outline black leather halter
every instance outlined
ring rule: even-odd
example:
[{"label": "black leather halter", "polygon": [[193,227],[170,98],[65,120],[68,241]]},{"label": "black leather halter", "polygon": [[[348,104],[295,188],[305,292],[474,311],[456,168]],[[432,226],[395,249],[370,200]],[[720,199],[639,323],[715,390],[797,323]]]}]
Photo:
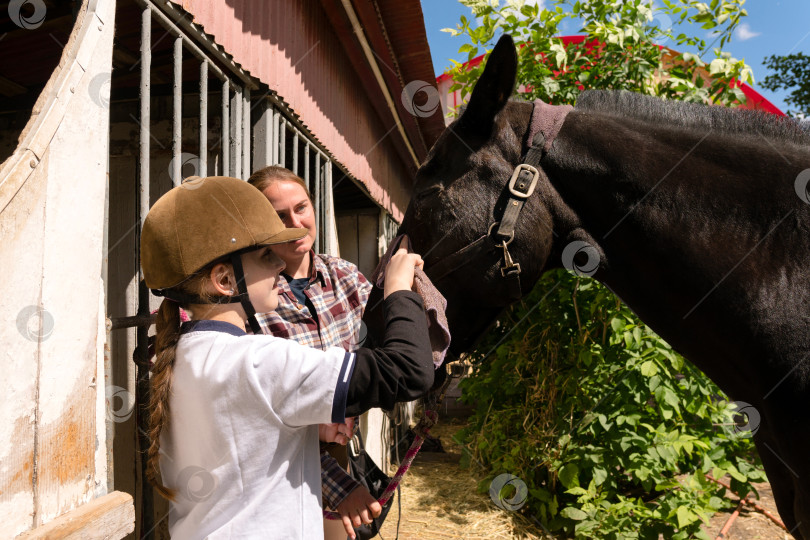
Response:
[{"label": "black leather halter", "polygon": [[548,153],[567,116],[574,108],[569,105],[551,105],[535,99],[524,143],[528,149],[515,169],[505,189],[508,193],[506,206],[500,219],[490,224],[486,233],[471,243],[463,247],[425,270],[432,281],[436,283],[482,255],[500,250],[501,264],[500,271],[507,284],[509,301],[519,300],[522,295],[520,280],[521,265],[513,260],[507,246],[513,241],[518,218],[525,202],[534,192],[540,178],[547,183],[548,177],[540,166],[541,159]]},{"label": "black leather halter", "polygon": [[548,179],[540,167],[540,161],[545,153],[544,148],[545,136],[541,133],[536,133],[526,154],[514,171],[505,189],[508,193],[508,199],[500,220],[493,221],[484,235],[426,269],[429,278],[435,283],[484,254],[500,250],[502,259],[500,270],[502,277],[506,280],[510,300],[519,300],[522,295],[520,281],[521,266],[512,259],[508,246],[513,241],[518,218],[526,200],[533,194],[539,178]]}]

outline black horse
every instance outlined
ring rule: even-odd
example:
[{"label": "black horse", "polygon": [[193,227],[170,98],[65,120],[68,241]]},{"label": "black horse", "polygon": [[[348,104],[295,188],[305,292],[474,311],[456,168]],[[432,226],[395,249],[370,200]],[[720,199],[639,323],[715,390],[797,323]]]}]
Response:
[{"label": "black horse", "polygon": [[[496,45],[462,115],[440,137],[417,174],[414,195],[400,230],[410,236],[414,250],[424,255],[426,272],[448,300],[448,319],[452,336],[451,354],[467,351],[505,306],[528,293],[543,271],[563,266],[592,275],[610,288],[652,328],[712,378],[733,399],[754,405],[761,417],[754,439],[773,488],[780,515],[795,537],[810,539],[810,208],[807,186],[810,175],[810,135],[795,122],[763,113],[664,101],[625,92],[584,92],[555,137],[552,128],[527,141],[535,105],[509,100],[515,85],[517,58],[514,43],[507,35]],[[528,167],[507,187],[533,141],[537,149],[528,153],[539,172],[533,194],[525,196],[536,176]]]}]

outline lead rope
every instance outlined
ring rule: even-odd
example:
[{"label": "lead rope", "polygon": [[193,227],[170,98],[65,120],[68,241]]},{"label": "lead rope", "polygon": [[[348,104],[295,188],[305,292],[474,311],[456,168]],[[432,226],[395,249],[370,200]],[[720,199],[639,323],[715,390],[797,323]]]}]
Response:
[{"label": "lead rope", "polygon": [[[377,501],[382,507],[386,504],[398,488],[401,481],[410,468],[413,461],[420,449],[430,430],[438,420],[438,415],[436,411],[430,409],[437,409],[444,399],[446,391],[454,377],[449,374],[437,392],[438,396],[435,400],[431,399],[430,394],[426,400],[424,416],[413,429],[415,436],[414,440],[398,469],[388,486]],[[323,517],[330,520],[341,520],[340,514],[334,511],[324,510]]]}]

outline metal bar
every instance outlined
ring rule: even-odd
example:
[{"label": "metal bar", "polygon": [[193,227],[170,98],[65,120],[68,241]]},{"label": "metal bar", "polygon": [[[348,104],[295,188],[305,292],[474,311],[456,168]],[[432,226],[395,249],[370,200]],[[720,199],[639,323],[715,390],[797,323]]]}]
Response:
[{"label": "metal bar", "polygon": [[[324,206],[324,244],[324,249],[323,253],[327,253],[331,255],[336,255],[334,248],[337,239],[332,237],[336,230],[336,226],[334,222],[334,208],[332,186],[332,163],[327,157],[324,164],[325,172],[324,184],[326,203]],[[325,243],[328,238],[329,244]]]},{"label": "metal bar", "polygon": [[[144,219],[150,208],[149,183],[150,127],[150,86],[151,56],[151,26],[150,9],[146,8],[142,14],[140,93],[140,123],[139,146],[139,159],[140,169],[139,173],[140,185],[140,199],[139,212],[140,224],[139,228],[143,226]],[[142,270],[139,265],[140,278],[143,279]]]},{"label": "metal bar", "polygon": [[[318,231],[324,231],[321,227],[321,200],[320,177],[320,155],[318,152],[315,156],[315,160],[316,164],[314,168],[315,176],[313,184],[314,184],[313,195],[315,199],[314,203],[315,211],[315,221]],[[317,246],[316,244],[317,253],[322,253],[321,247],[323,234],[318,234],[317,237]]]},{"label": "metal bar", "polygon": [[[292,129],[297,129],[301,134],[303,140],[310,145],[317,152],[321,152],[329,160],[329,154],[326,149],[322,144],[314,140],[312,135],[308,128],[302,124],[300,120],[295,118],[289,108],[274,95],[271,93],[264,97],[271,103],[279,118],[284,116],[277,111],[285,111],[293,117],[285,119]],[[277,149],[281,142],[277,142],[275,146]],[[277,160],[273,160],[273,164],[279,164]]]},{"label": "metal bar", "polygon": [[222,174],[224,176],[230,176],[230,142],[229,138],[230,122],[229,114],[230,110],[230,91],[229,80],[223,81],[222,90]]},{"label": "metal bar", "polygon": [[[160,25],[171,35],[177,37],[183,37],[185,45],[192,54],[200,61],[204,61],[208,59],[210,55],[204,51],[193,41],[168,17],[161,10],[157,8],[148,0],[136,0],[144,9],[149,9]],[[228,76],[220,69],[216,65],[211,64],[210,68],[220,80],[227,80]],[[197,39],[204,38],[204,34],[195,31],[191,29]],[[169,7],[171,2],[164,2],[163,7]],[[245,83],[250,85],[255,84],[248,79]],[[183,20],[187,19],[187,16],[183,15]]]},{"label": "metal bar", "polygon": [[273,118],[272,131],[273,129],[273,151],[271,165],[278,165],[279,161],[279,125],[280,115],[279,111],[274,109]]},{"label": "metal bar", "polygon": [[273,140],[272,127],[273,109],[269,100],[262,98],[251,108],[259,107],[258,116],[255,123],[251,122],[252,135],[251,139],[252,143],[252,160],[251,173],[266,167],[272,165],[272,138]]},{"label": "metal bar", "polygon": [[233,99],[234,105],[234,113],[232,117],[232,149],[231,153],[232,173],[233,177],[238,178],[242,178],[242,172],[241,168],[242,162],[241,156],[242,146],[242,132],[241,128],[242,118],[242,91],[241,87],[236,87],[234,93]]},{"label": "metal bar", "polygon": [[242,161],[242,168],[244,180],[250,177],[251,171],[251,118],[250,95],[251,93],[249,88],[245,88],[243,93],[244,95],[242,110],[243,115],[242,122],[242,140],[243,144]]},{"label": "metal bar", "polygon": [[[137,330],[134,357],[137,367],[136,373],[137,431],[141,495],[140,530],[142,538],[150,539],[154,537],[154,519],[153,490],[146,480],[148,440],[149,395],[148,340],[147,328],[143,327]],[[140,232],[150,207],[150,172],[149,168],[150,148],[150,119],[151,25],[151,10],[148,6],[142,12],[141,31],[140,96],[140,133],[139,144],[140,150],[138,176],[140,185],[138,193],[139,223],[136,229],[136,246],[140,244]],[[143,316],[149,314],[149,293],[143,281],[143,271],[138,263],[139,282],[138,293],[138,315]],[[136,248],[138,262],[140,259],[140,251]]]},{"label": "metal bar", "polygon": [[313,191],[310,182],[310,175],[311,163],[310,150],[311,144],[308,140],[305,146],[304,156],[305,158],[304,173],[304,179],[308,190],[312,193]]},{"label": "metal bar", "polygon": [[270,100],[267,100],[268,112],[267,111],[268,122],[267,129],[268,133],[267,138],[268,139],[266,149],[267,150],[265,166],[275,165],[274,157],[277,140],[277,135],[275,129],[275,119],[277,113]]},{"label": "metal bar", "polygon": [[281,166],[286,167],[286,149],[287,127],[287,123],[286,119],[282,117],[280,120],[280,126],[279,131],[280,137],[279,141],[280,145],[279,150],[279,160],[278,162]]},{"label": "metal bar", "polygon": [[174,59],[173,72],[174,76],[173,85],[173,125],[172,148],[172,182],[174,186],[178,186],[182,181],[181,137],[182,123],[182,61],[183,41],[182,37],[176,37],[174,43],[174,49],[173,53]]},{"label": "metal bar", "polygon": [[292,141],[293,145],[292,152],[292,169],[295,174],[298,175],[298,157],[299,137],[299,133],[297,129],[293,128],[293,137]]},{"label": "metal bar", "polygon": [[327,187],[327,169],[328,159],[323,156],[323,160],[321,164],[320,185],[322,194],[321,197],[321,209],[320,213],[321,223],[321,229],[319,229],[325,233],[320,235],[321,240],[320,243],[322,253],[326,253],[327,244],[326,239],[326,232],[328,225],[328,215],[329,193]]},{"label": "metal bar", "polygon": [[273,139],[272,127],[273,109],[269,100],[263,99],[263,104],[262,105],[264,110],[262,115],[261,122],[263,137],[261,142],[263,146],[262,151],[263,155],[260,163],[254,162],[254,168],[265,167],[272,165],[272,160],[271,162]]},{"label": "metal bar", "polygon": [[200,93],[199,134],[199,169],[196,174],[201,177],[207,177],[208,139],[208,134],[207,130],[208,124],[208,71],[209,61],[203,61],[200,65]]},{"label": "metal bar", "polygon": [[107,319],[107,325],[109,330],[113,330],[144,326],[148,327],[155,323],[157,315],[155,314],[148,314],[144,316],[139,315],[135,316],[116,317]]},{"label": "metal bar", "polygon": [[[140,475],[141,501],[140,538],[144,540],[154,540],[154,502],[153,489],[147,478],[146,473],[148,465],[148,449],[151,443],[148,436],[149,424],[149,405],[150,397],[148,351],[148,327],[138,327],[136,334],[136,347],[133,353],[133,359],[136,363],[136,398],[137,410],[136,417]],[[139,306],[148,304],[149,292],[144,282],[140,281],[138,286],[139,298]]]},{"label": "metal bar", "polygon": [[[176,32],[185,32],[194,36],[196,41],[200,42],[207,52],[203,51],[195,42],[192,51],[201,61],[207,58],[218,58],[223,64],[231,67],[235,76],[247,87],[254,89],[258,87],[249,74],[244,71],[233,59],[223,47],[217,43],[202,31],[195,28],[195,19],[169,0],[160,0],[160,10],[152,6],[162,25]],[[212,69],[222,81],[228,77],[212,64]],[[142,5],[149,5],[148,0],[137,0]],[[169,13],[164,15],[163,11]]]}]

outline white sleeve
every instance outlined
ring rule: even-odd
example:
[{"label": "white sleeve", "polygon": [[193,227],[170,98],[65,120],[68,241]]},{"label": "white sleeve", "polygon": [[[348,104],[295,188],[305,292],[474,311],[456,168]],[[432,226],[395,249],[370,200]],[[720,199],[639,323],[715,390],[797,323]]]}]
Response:
[{"label": "white sleeve", "polygon": [[354,354],[335,347],[324,351],[301,345],[291,340],[256,335],[257,341],[251,359],[259,387],[273,410],[286,425],[295,426],[344,421],[348,387],[354,365]]}]

